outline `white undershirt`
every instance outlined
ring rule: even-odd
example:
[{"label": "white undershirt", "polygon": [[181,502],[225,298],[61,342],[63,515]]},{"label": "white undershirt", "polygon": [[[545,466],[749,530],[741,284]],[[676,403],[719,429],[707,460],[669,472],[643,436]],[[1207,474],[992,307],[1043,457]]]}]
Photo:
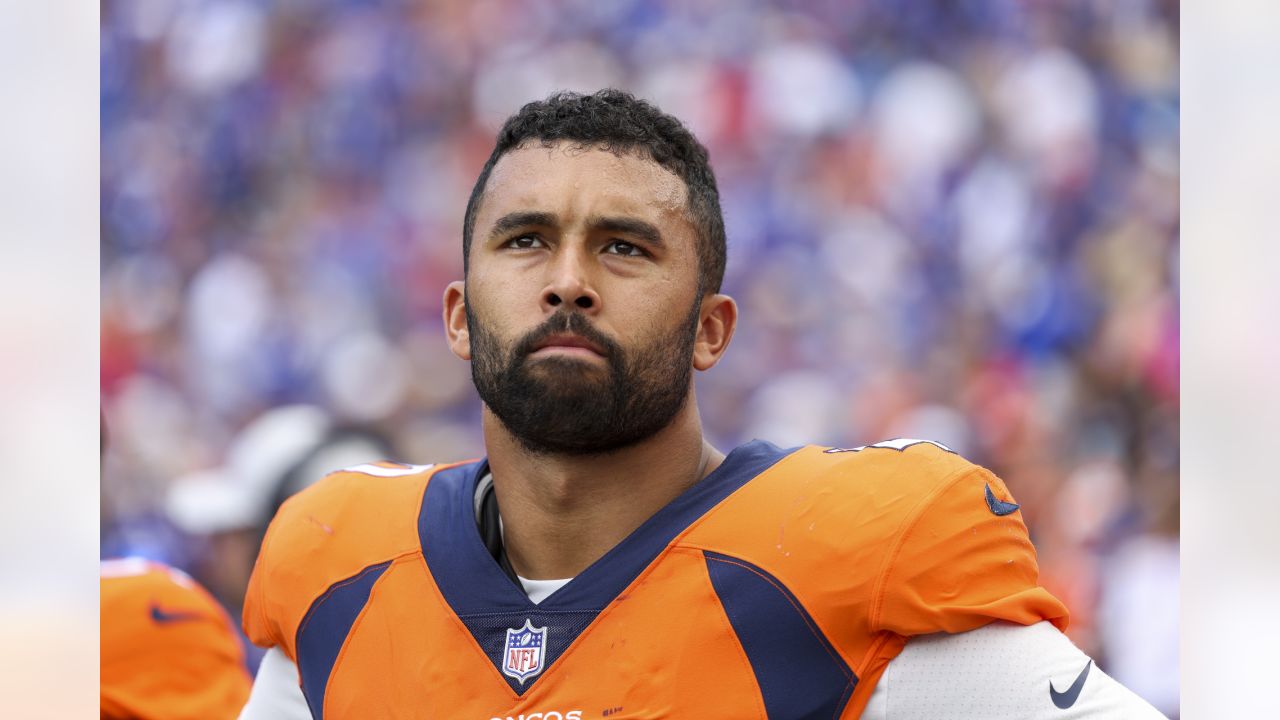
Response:
[{"label": "white undershirt", "polygon": [[565,579],[543,580],[533,580],[525,578],[521,576],[517,576],[520,583],[531,601],[535,604],[539,604],[548,597],[573,579],[571,578]]}]

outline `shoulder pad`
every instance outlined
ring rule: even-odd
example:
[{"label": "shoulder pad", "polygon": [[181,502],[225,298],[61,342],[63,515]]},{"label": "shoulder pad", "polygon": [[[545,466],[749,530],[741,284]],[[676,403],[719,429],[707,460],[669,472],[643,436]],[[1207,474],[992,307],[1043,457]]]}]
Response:
[{"label": "shoulder pad", "polygon": [[314,600],[334,584],[359,573],[362,569],[408,553],[420,552],[417,524],[422,500],[429,478],[445,466],[415,465],[381,462],[354,466],[330,474],[288,499],[281,507],[267,530],[246,594],[243,616],[244,631],[254,643],[266,647],[280,645],[291,658],[295,657],[293,645],[295,629]]}]

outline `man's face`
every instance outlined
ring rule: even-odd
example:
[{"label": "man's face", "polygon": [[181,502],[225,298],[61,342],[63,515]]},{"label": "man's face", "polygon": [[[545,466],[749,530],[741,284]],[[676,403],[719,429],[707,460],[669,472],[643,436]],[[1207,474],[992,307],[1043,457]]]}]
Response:
[{"label": "man's face", "polygon": [[547,149],[537,144],[507,153],[493,169],[475,224],[466,288],[465,306],[473,380],[481,397],[490,410],[526,448],[540,453],[585,454],[606,452],[631,445],[666,427],[688,399],[700,304],[697,237],[686,211],[686,191],[682,180],[653,162],[634,155],[578,149],[563,143]]}]

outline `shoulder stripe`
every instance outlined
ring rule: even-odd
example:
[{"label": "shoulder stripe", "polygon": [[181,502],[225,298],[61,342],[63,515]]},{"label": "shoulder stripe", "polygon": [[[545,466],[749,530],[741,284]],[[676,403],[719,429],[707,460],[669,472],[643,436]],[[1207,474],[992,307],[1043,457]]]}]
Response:
[{"label": "shoulder stripe", "polygon": [[707,571],[714,589],[755,674],[768,717],[773,718],[836,718],[841,715],[858,682],[857,677],[798,600],[781,582],[758,566],[730,556],[704,550]]},{"label": "shoulder stripe", "polygon": [[849,448],[828,448],[823,452],[830,454],[853,452],[858,452],[868,449],[891,449],[901,452],[912,446],[923,444],[930,444],[945,452],[956,454],[954,450],[939,442],[927,439],[905,438],[895,438],[868,445]]},{"label": "shoulder stripe", "polygon": [[415,475],[433,467],[433,464],[419,465],[406,465],[399,467],[391,467],[367,463],[341,469],[337,472],[357,473],[387,478]]},{"label": "shoulder stripe", "polygon": [[391,560],[364,569],[356,575],[333,585],[317,599],[299,625],[296,638],[297,657],[303,692],[315,720],[323,720],[325,694],[333,667],[355,621],[365,606],[374,585],[390,565]]}]

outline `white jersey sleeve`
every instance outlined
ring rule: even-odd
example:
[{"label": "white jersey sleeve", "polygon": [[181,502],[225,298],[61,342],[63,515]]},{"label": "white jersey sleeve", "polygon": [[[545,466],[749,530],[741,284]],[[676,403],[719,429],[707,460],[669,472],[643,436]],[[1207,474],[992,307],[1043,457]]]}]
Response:
[{"label": "white jersey sleeve", "polygon": [[900,655],[890,662],[877,685],[862,716],[863,720],[922,720],[935,718],[997,720],[1017,718],[1025,720],[1071,720],[1085,717],[1094,720],[1157,720],[1164,717],[1145,701],[1101,671],[1067,637],[1046,621],[1030,626],[995,623],[966,633],[925,635],[911,638]]},{"label": "white jersey sleeve", "polygon": [[312,720],[312,716],[300,686],[298,669],[279,647],[271,647],[263,658],[253,685],[249,699],[239,716],[240,720]]}]

